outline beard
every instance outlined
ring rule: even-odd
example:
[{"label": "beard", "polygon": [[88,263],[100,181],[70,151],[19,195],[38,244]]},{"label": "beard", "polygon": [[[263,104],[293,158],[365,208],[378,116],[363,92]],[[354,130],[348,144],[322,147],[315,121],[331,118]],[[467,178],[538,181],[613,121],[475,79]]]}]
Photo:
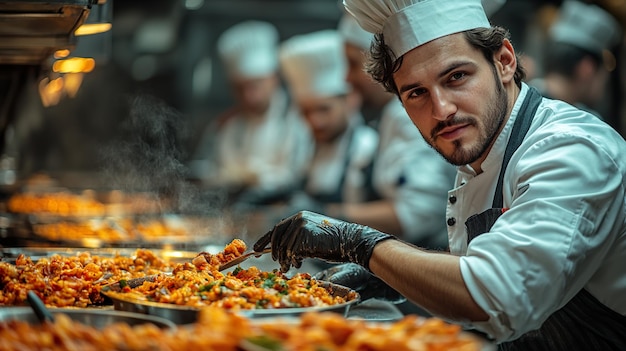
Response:
[{"label": "beard", "polygon": [[[492,101],[487,102],[488,109],[485,114],[482,122],[483,127],[481,130],[480,125],[475,117],[467,116],[455,116],[448,120],[438,123],[432,131],[430,137],[424,136],[428,143],[433,148],[450,163],[456,166],[461,166],[470,164],[477,160],[489,149],[505,119],[507,113],[508,101],[508,96],[501,81],[497,75],[494,66],[493,71],[495,79],[495,88],[496,94]],[[458,139],[453,141],[453,151],[450,153],[445,153],[436,143],[436,136],[438,132],[447,127],[460,124],[467,124],[476,127],[479,132],[476,142],[469,145],[465,145]]]}]

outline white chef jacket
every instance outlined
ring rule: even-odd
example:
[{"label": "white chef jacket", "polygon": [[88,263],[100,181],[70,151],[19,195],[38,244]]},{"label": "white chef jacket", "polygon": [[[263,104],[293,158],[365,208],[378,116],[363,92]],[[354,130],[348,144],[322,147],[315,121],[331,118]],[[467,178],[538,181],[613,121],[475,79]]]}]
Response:
[{"label": "white chef jacket", "polygon": [[212,161],[202,160],[204,167],[197,167],[198,162],[193,163],[196,168],[195,173],[202,173],[199,178],[208,179],[228,179],[229,175],[245,170],[254,174],[258,177],[258,186],[253,189],[260,190],[271,190],[295,184],[301,175],[297,172],[302,170],[309,156],[312,140],[304,121],[289,105],[288,97],[284,90],[278,89],[272,98],[269,108],[263,115],[256,118],[247,118],[242,115],[231,116],[217,131],[213,131],[208,137],[214,139],[212,144],[213,152]]},{"label": "white chef jacket", "polygon": [[[365,201],[367,180],[364,170],[370,165],[376,152],[379,139],[378,133],[372,128],[364,124],[362,117],[356,113],[351,119],[345,132],[334,142],[316,145],[314,154],[309,167],[305,189],[308,194],[329,194],[339,192],[345,203],[356,203]],[[344,179],[343,185],[339,183]]]},{"label": "white chef jacket", "polygon": [[625,202],[626,144],[623,138],[607,124],[590,114],[557,100],[543,99],[535,115],[527,135],[517,151],[513,154],[505,173],[503,185],[504,208],[509,208],[495,223],[490,231],[477,237],[468,245],[464,223],[468,217],[491,207],[502,159],[515,119],[529,87],[524,84],[508,121],[482,166],[483,172],[477,176],[469,166],[458,168],[455,188],[448,193],[457,200],[447,204],[447,215],[450,220],[449,235],[451,253],[459,255],[462,276],[474,300],[489,316],[489,321],[467,324],[485,332],[500,342],[514,339],[527,332],[538,328],[549,316],[568,302],[583,287],[603,304],[620,314],[626,315],[626,207]]},{"label": "white chef jacket", "polygon": [[374,188],[382,198],[393,200],[395,210],[403,229],[403,239],[433,249],[447,247],[447,240],[445,218],[446,194],[453,184],[455,168],[426,143],[416,127],[412,122],[398,99],[392,99],[384,108],[378,127],[380,138],[380,146],[374,162],[373,179]]}]

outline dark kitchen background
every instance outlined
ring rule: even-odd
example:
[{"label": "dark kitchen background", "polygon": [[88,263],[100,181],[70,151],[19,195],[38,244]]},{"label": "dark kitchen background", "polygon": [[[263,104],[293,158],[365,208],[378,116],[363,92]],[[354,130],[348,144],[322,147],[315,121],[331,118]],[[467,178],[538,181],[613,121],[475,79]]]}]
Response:
[{"label": "dark kitchen background", "polygon": [[[121,172],[145,160],[146,154],[135,153],[133,142],[138,136],[144,136],[151,150],[165,154],[160,159],[171,159],[171,164],[153,163],[154,168],[180,167],[193,153],[205,127],[231,103],[231,97],[221,64],[214,53],[216,39],[223,30],[240,21],[250,19],[268,20],[277,26],[282,40],[299,33],[335,27],[343,9],[337,0],[155,0],[149,1],[127,0],[107,0],[112,12],[112,29],[105,33],[79,37],[72,55],[95,58],[95,68],[84,75],[79,90],[72,96],[66,95],[44,107],[39,91],[43,80],[55,78],[50,70],[53,61],[45,61],[40,68],[20,69],[20,84],[15,88],[5,88],[2,123],[4,131],[1,168],[12,172],[4,182],[9,183],[13,177],[27,178],[40,173],[102,172],[114,166]],[[509,0],[491,20],[511,29],[516,49],[535,59],[534,73],[539,75],[545,23],[551,17],[549,9],[560,1]],[[622,133],[626,130],[626,107],[624,103],[624,54],[622,45],[616,56],[617,62],[601,112],[607,117],[607,121]],[[610,11],[625,24],[626,1],[597,1]],[[17,74],[17,66],[2,64],[4,77]],[[164,169],[162,177],[168,177]]]}]

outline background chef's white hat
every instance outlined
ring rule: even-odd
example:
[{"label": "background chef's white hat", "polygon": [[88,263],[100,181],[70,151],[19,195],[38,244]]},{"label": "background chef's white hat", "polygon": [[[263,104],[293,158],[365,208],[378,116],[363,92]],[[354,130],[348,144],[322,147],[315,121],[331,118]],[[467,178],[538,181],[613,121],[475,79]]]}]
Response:
[{"label": "background chef's white hat", "polygon": [[278,48],[279,36],[276,28],[271,24],[267,22],[257,21],[252,20],[242,22],[231,27],[225,31],[218,40],[217,47],[218,53],[229,75],[241,78],[256,78],[269,75],[277,71],[278,67]]},{"label": "background chef's white hat", "polygon": [[565,1],[561,6],[559,18],[550,29],[550,35],[553,40],[559,42],[567,43],[591,52],[599,54],[605,49],[609,49],[618,44],[621,34],[621,27],[615,18],[607,12],[595,5],[587,4],[577,1]]},{"label": "background chef's white hat", "polygon": [[282,73],[293,96],[297,100],[306,97],[326,97],[344,94],[349,91],[350,87],[346,80],[347,64],[344,53],[343,41],[337,30],[323,30],[311,33],[293,36],[282,43],[279,54]]},{"label": "background chef's white hat", "polygon": [[374,34],[367,31],[360,27],[360,26],[356,20],[351,14],[345,13],[341,18],[338,25],[338,31],[342,37],[344,41],[357,47],[363,50],[367,50],[370,48],[372,40],[373,40]]},{"label": "background chef's white hat", "polygon": [[491,26],[480,0],[343,0],[346,10],[354,16],[363,29],[373,33],[384,33],[385,42],[397,58],[409,51],[421,45],[438,38],[471,29]]}]

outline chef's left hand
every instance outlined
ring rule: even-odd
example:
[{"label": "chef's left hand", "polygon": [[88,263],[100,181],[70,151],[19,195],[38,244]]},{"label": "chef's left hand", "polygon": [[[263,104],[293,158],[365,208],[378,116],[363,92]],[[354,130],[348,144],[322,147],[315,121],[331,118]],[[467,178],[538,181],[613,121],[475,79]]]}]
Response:
[{"label": "chef's left hand", "polygon": [[382,240],[395,239],[394,236],[380,232],[367,226],[346,222],[308,211],[302,211],[281,221],[271,230],[258,240],[254,245],[254,250],[261,251],[266,247],[271,244],[273,259],[279,261],[282,272],[287,272],[291,266],[299,268],[304,258],[319,258],[331,262],[352,262],[369,269],[369,260],[375,245]]},{"label": "chef's left hand", "polygon": [[348,287],[358,292],[362,301],[374,298],[391,302],[396,304],[406,301],[406,298],[379,278],[371,273],[367,270],[359,265],[352,263],[344,263],[323,270],[313,275],[317,279],[322,280]]}]

